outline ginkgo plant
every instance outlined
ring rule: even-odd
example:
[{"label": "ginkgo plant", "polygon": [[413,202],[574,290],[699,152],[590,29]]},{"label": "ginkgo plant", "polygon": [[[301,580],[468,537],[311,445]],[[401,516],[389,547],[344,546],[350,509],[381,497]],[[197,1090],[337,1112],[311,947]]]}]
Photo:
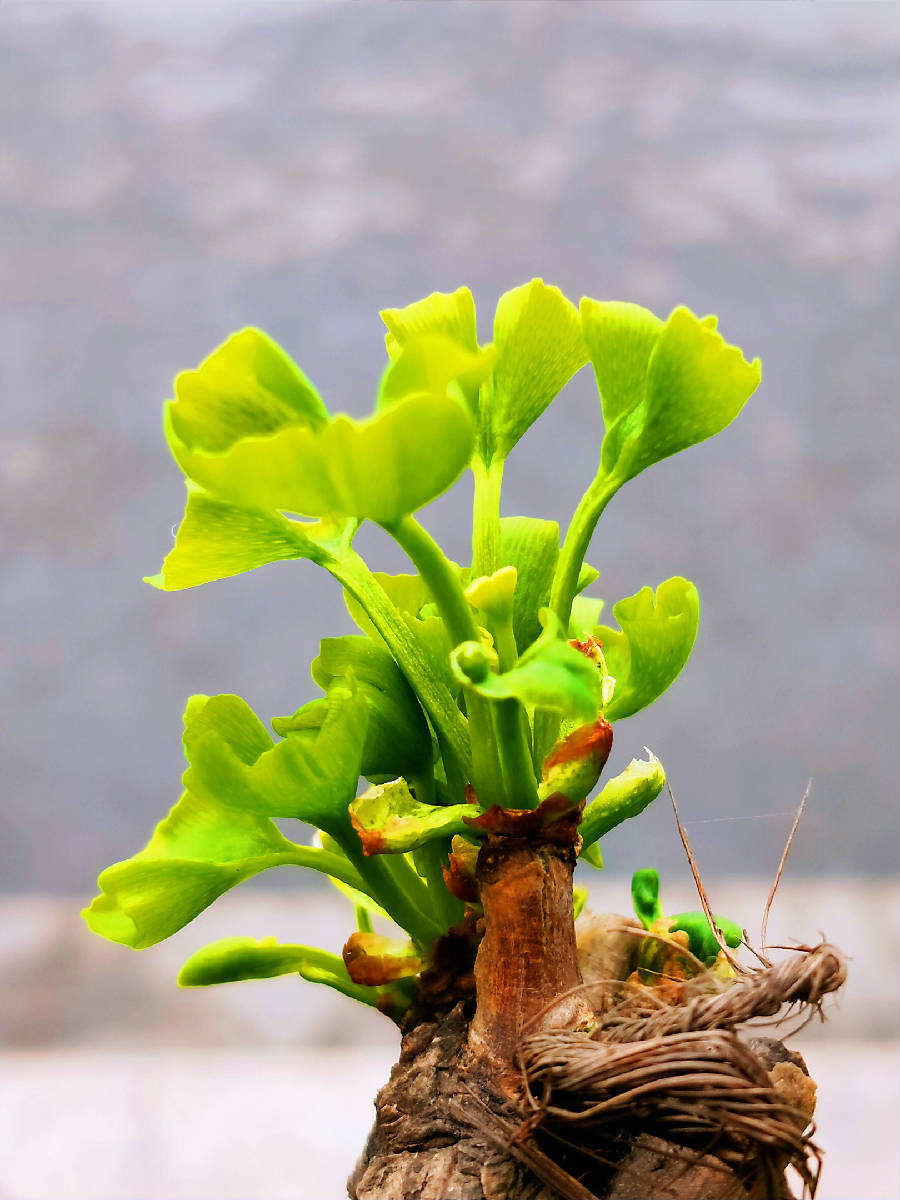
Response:
[{"label": "ginkgo plant", "polygon": [[[721,338],[714,317],[699,318],[682,306],[663,320],[638,305],[583,299],[578,309],[556,288],[536,279],[501,296],[489,344],[479,343],[473,296],[466,287],[383,312],[388,359],[369,418],[331,414],[316,388],[282,348],[256,328],[234,333],[195,369],[178,374],[164,414],[164,436],[188,483],[185,515],[160,572],[146,581],[164,592],[194,587],[285,559],[308,559],[333,576],[359,633],[324,640],[310,672],[322,695],[266,726],[238,695],[191,696],[184,712],[184,793],[141,851],[100,874],[100,893],[83,915],[93,932],[140,950],[176,933],[229,888],[282,864],[311,869],[330,879],[348,900],[348,938],[341,952],[306,946],[301,912],[297,944],[227,938],[192,955],[178,977],[186,987],[296,973],[384,1011],[407,1031],[452,1010],[464,1013],[469,1052],[508,1078],[515,1038],[556,996],[578,984],[572,876],[576,855],[600,868],[600,841],[622,821],[639,815],[663,789],[666,774],[656,757],[637,758],[591,798],[611,748],[612,726],[657,700],[684,668],[697,634],[700,601],[693,583],[676,576],[612,605],[613,625],[600,624],[603,601],[586,593],[600,573],[584,560],[599,519],[619,489],[658,462],[719,432],[733,420],[760,381],[760,366]],[[500,516],[502,475],[518,441],[578,371],[591,363],[599,391],[598,466],[561,541],[558,525],[539,516]],[[415,515],[468,471],[475,476],[471,563],[451,562]],[[366,520],[381,526],[406,552],[413,570],[398,576],[372,570],[354,548],[355,534]],[[577,995],[551,1016],[555,1025],[589,1030],[591,1010]],[[399,1195],[359,1179],[356,1195]],[[299,821],[292,840],[275,822]]]}]

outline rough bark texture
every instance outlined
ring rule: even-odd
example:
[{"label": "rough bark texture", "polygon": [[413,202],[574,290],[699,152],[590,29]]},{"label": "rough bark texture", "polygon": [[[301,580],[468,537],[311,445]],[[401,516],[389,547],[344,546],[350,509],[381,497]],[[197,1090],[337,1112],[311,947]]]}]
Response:
[{"label": "rough bark texture", "polygon": [[[561,1142],[558,1135],[530,1119],[515,1050],[523,1035],[543,1030],[583,1030],[592,1026],[595,1014],[580,992],[567,995],[582,982],[572,914],[572,886],[578,814],[542,827],[533,814],[523,814],[520,826],[493,829],[479,855],[477,873],[485,921],[460,927],[447,949],[448,970],[439,969],[441,956],[414,1011],[414,1026],[403,1037],[399,1060],[376,1100],[376,1120],[361,1159],[347,1184],[350,1200],[652,1200],[756,1200],[735,1175],[714,1159],[693,1156],[634,1127],[602,1142],[602,1157],[589,1146]],[[634,930],[621,918],[601,918],[607,926],[595,926],[593,957],[582,950],[588,984],[593,984],[594,969],[630,972],[635,946]],[[808,1103],[812,1094],[795,1076],[801,1073],[791,1055],[761,1043],[753,1048],[765,1071],[779,1067],[786,1099],[803,1095]],[[474,969],[476,996],[472,996],[472,971],[453,972],[481,933]],[[452,977],[463,984],[453,995]],[[781,1200],[776,1192],[765,1200]]]},{"label": "rough bark texture", "polygon": [[493,1060],[499,1072],[510,1066],[524,1028],[590,1029],[594,1022],[593,1010],[582,994],[565,995],[582,984],[573,921],[572,882],[575,857],[573,844],[532,843],[526,839],[491,837],[479,854],[478,872],[485,927],[475,964],[477,1007],[468,1036],[475,1054]]}]

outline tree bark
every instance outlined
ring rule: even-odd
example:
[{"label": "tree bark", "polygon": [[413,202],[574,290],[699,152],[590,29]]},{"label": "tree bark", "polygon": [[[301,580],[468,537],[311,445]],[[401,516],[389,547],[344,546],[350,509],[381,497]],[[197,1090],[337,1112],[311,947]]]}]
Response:
[{"label": "tree bark", "polygon": [[532,812],[519,821],[505,812],[479,853],[477,872],[484,915],[474,971],[477,996],[460,997],[449,1011],[428,1018],[424,1002],[418,1008],[417,1024],[403,1036],[399,1061],[376,1099],[376,1120],[360,1160],[347,1185],[351,1200],[624,1200],[634,1197],[674,1200],[750,1200],[750,1195],[732,1173],[710,1158],[690,1164],[668,1143],[632,1133],[599,1162],[588,1148],[567,1149],[539,1128],[532,1134],[515,1050],[522,1035],[543,1029],[589,1030],[595,1013],[577,989],[581,981],[572,910],[572,880],[577,848],[577,812],[543,826]]}]

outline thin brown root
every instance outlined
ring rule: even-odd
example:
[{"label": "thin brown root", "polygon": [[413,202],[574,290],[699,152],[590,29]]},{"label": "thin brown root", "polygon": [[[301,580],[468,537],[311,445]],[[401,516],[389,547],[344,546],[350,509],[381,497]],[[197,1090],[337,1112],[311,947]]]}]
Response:
[{"label": "thin brown root", "polygon": [[787,839],[765,907],[761,928],[761,949],[764,953],[768,949],[767,942],[767,931],[769,915],[791,847],[806,805],[811,793],[812,779],[810,779],[807,784]]},{"label": "thin brown root", "polygon": [[833,946],[823,942],[771,967],[745,973],[731,985],[713,994],[700,994],[683,1005],[640,1009],[637,997],[606,1015],[593,1035],[595,1039],[610,1042],[628,1042],[688,1031],[731,1029],[754,1018],[776,1016],[785,1005],[800,1003],[817,1007],[826,995],[837,990],[846,980],[846,966],[843,954]]},{"label": "thin brown root", "polygon": [[685,850],[704,913],[721,951],[729,965],[739,974],[744,970],[732,953],[716,923],[701,880],[698,867],[687,837],[686,831],[680,818],[671,784],[667,783],[667,788],[674,814],[679,835]]},{"label": "thin brown root", "polygon": [[760,1061],[731,1031],[717,1029],[672,1033],[623,1044],[595,1041],[578,1034],[554,1031],[532,1035],[523,1043],[520,1053],[531,1102],[548,1126],[590,1129],[592,1145],[602,1148],[604,1136],[621,1138],[622,1131],[630,1129],[655,1136],[697,1155],[712,1155],[741,1178],[770,1187],[781,1177],[787,1164],[792,1163],[811,1192],[816,1185],[818,1153],[794,1111],[780,1099]]}]

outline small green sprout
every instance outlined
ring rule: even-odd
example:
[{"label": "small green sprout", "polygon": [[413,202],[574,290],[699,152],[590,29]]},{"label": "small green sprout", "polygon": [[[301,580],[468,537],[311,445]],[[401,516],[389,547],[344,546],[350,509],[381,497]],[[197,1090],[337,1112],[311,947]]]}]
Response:
[{"label": "small green sprout", "polygon": [[[631,888],[634,911],[646,930],[656,933],[669,934],[680,931],[686,934],[688,948],[695,958],[707,966],[715,964],[721,952],[721,946],[709,921],[703,912],[687,912],[670,916],[664,915],[659,897],[659,877],[656,870],[648,868],[636,871],[632,878]],[[717,914],[713,914],[713,919],[721,937],[729,948],[737,948],[743,941],[743,930],[732,921]]]},{"label": "small green sprout", "polygon": [[[383,312],[387,357],[371,415],[361,420],[330,412],[316,388],[285,351],[257,328],[234,333],[196,368],[179,374],[164,412],[164,435],[186,482],[188,501],[173,547],[149,583],[165,592],[198,586],[284,560],[307,559],[335,578],[358,634],[324,639],[311,676],[322,694],[272,722],[274,738],[245,702],[233,695],[191,697],[184,713],[184,793],[141,851],[100,874],[100,893],[82,915],[95,933],[139,950],[178,932],[232,886],[276,866],[311,868],[330,879],[349,901],[352,923],[342,954],[301,945],[227,938],[192,955],[178,979],[185,987],[295,973],[402,1018],[443,937],[479,909],[475,864],[479,847],[505,810],[566,810],[580,821],[582,859],[601,867],[599,840],[647,807],[663,788],[666,774],[656,757],[634,761],[590,799],[610,752],[613,725],[651,704],[675,681],[691,653],[700,617],[695,585],[677,576],[613,604],[614,625],[599,624],[603,601],[586,593],[600,573],[584,559],[599,519],[617,491],[657,462],[715,434],[731,422],[760,381],[760,367],[720,337],[715,320],[678,308],[664,321],[639,306],[584,299],[579,307],[537,278],[499,298],[489,343],[479,344],[474,299],[466,287]],[[556,523],[534,516],[500,516],[503,471],[518,442],[577,372],[590,362],[599,389],[598,465],[562,540]],[[449,560],[416,515],[469,470],[475,479],[471,562],[460,565]],[[406,552],[414,571],[399,576],[373,571],[353,546],[362,522],[377,523]],[[635,908],[648,928],[663,919],[651,873],[637,873]],[[708,928],[686,913],[670,920],[704,962],[714,956]],[[317,842],[282,832],[275,819],[314,826]],[[730,945],[736,927],[720,922]]]}]

